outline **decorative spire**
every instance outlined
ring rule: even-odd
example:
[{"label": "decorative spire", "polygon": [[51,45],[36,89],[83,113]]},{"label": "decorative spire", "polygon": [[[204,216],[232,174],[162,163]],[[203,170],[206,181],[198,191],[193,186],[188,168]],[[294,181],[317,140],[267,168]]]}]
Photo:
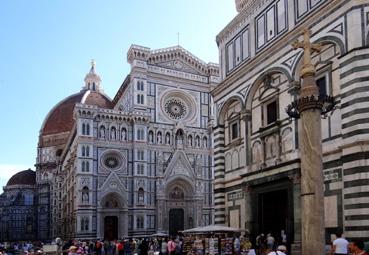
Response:
[{"label": "decorative spire", "polygon": [[92,59],[91,62],[91,66],[90,70],[88,74],[86,74],[85,79],[84,78],[85,84],[84,89],[87,90],[98,91],[98,93],[101,89],[100,86],[101,80],[100,76],[96,73],[95,69],[96,63],[94,59]]},{"label": "decorative spire", "polygon": [[96,63],[94,59],[92,59],[91,62],[91,66],[90,73],[95,73],[95,67]]}]

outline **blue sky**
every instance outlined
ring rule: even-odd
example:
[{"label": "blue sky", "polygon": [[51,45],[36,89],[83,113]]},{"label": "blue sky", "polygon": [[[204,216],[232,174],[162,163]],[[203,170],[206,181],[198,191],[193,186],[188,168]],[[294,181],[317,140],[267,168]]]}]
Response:
[{"label": "blue sky", "polygon": [[105,91],[110,97],[114,96],[124,78],[129,72],[129,66],[126,61],[126,53],[132,43],[156,49],[177,45],[177,35],[179,31],[180,45],[206,62],[218,62],[218,50],[215,41],[216,36],[236,14],[234,0],[109,0],[105,1],[83,0],[57,0],[53,1],[43,0],[32,1],[10,0],[0,2],[0,106],[1,114],[0,137],[0,187],[4,186],[8,178],[17,171],[34,167],[36,157],[38,136],[41,125],[49,110],[57,103],[68,95],[78,92],[83,85],[83,79],[90,67],[91,58],[96,60],[96,68],[102,79],[102,85]]}]

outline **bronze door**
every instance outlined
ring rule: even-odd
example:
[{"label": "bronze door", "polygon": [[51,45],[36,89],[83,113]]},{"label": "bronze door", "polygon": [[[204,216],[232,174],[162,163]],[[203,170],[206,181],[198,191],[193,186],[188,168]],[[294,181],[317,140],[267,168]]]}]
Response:
[{"label": "bronze door", "polygon": [[116,216],[106,216],[104,219],[104,239],[109,240],[114,240],[118,239],[118,217]]},{"label": "bronze door", "polygon": [[178,231],[180,231],[184,230],[184,210],[182,209],[170,209],[169,214],[169,235],[177,235]]}]

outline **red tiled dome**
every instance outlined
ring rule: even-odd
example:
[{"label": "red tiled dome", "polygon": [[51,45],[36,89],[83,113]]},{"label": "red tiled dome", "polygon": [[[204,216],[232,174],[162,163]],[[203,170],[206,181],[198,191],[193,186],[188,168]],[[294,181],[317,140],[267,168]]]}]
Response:
[{"label": "red tiled dome", "polygon": [[[104,95],[100,93],[92,91],[88,91],[84,90],[65,99],[56,105],[49,113],[45,120],[43,125],[41,129],[41,135],[47,135],[56,134],[69,131],[73,128],[74,123],[73,114],[74,108],[77,103],[83,103],[109,109],[112,108],[112,103],[110,99]],[[89,95],[85,96],[87,92]]]},{"label": "red tiled dome", "polygon": [[28,169],[17,173],[10,178],[6,186],[17,185],[36,185],[36,172],[31,170],[32,169]]}]

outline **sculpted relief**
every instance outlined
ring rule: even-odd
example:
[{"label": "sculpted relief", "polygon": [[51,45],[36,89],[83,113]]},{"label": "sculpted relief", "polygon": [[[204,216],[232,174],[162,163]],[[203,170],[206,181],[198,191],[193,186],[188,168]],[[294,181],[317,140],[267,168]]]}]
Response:
[{"label": "sculpted relief", "polygon": [[252,149],[252,162],[255,164],[262,163],[263,159],[262,145],[260,141],[257,141],[253,144]]},{"label": "sculpted relief", "polygon": [[287,128],[283,130],[282,135],[282,140],[281,145],[282,149],[282,153],[286,153],[292,150],[293,150],[293,139],[292,134],[293,136],[292,130],[291,128]]}]

